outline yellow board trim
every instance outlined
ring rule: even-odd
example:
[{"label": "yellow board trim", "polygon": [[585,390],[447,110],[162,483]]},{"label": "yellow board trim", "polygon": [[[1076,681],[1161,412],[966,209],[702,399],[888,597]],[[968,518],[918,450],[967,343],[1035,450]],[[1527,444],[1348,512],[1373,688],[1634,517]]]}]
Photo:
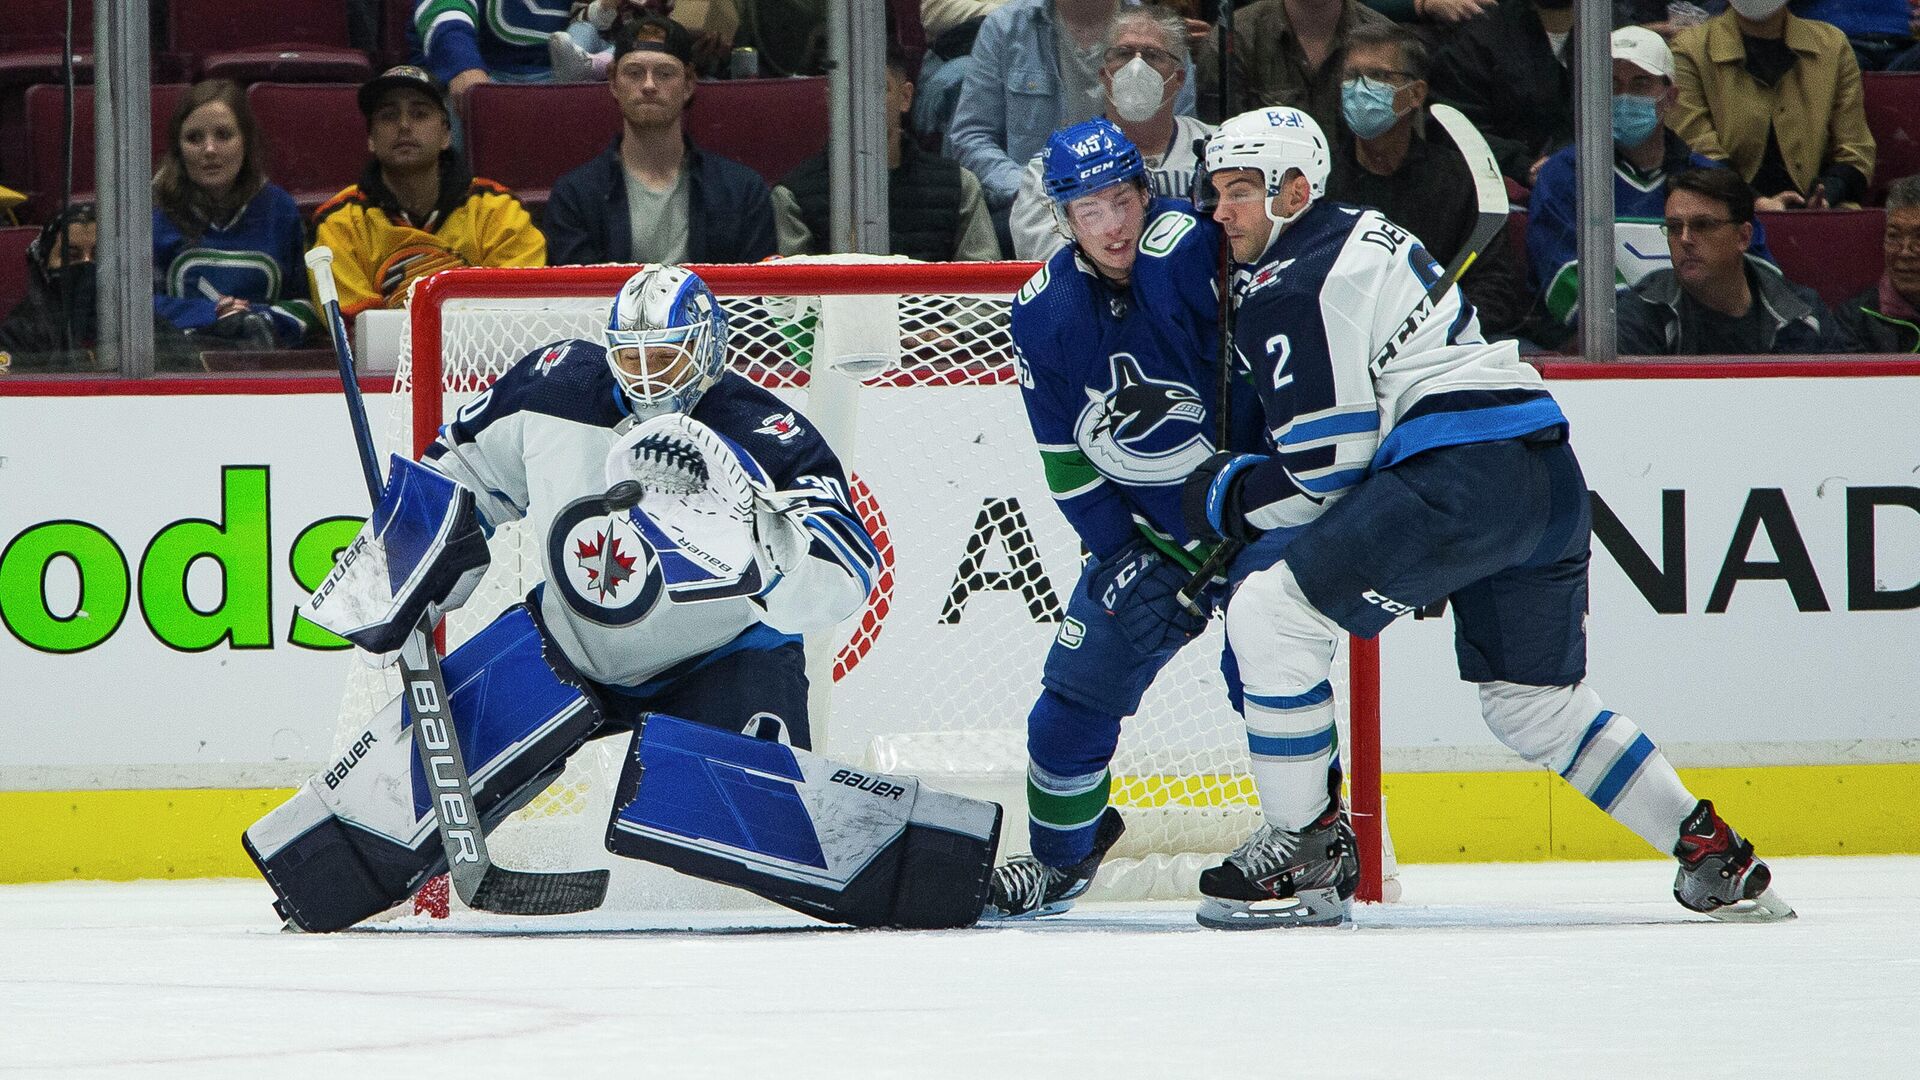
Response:
[{"label": "yellow board trim", "polygon": [[[292,795],[291,789],[114,791],[0,792],[0,883],[88,879],[113,880],[253,876],[254,870],[238,839],[247,826]],[[1400,862],[1491,862],[1652,858],[1649,847],[1548,771],[1389,774],[1383,782],[1394,849]],[[1779,766],[1680,770],[1690,789],[1708,799],[1765,855],[1920,854],[1920,763],[1895,764]],[[1191,777],[1115,777],[1112,800],[1119,806],[1205,806],[1250,798],[1250,784],[1238,777],[1223,785]]]}]

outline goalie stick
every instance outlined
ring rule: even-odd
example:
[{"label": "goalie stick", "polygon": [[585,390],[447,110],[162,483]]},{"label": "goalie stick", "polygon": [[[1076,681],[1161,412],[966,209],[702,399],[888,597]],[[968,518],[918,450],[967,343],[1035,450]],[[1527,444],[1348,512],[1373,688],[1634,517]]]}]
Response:
[{"label": "goalie stick", "polygon": [[[1434,102],[1429,113],[1445,130],[1465,160],[1474,185],[1477,203],[1475,224],[1465,244],[1402,322],[1399,331],[1375,353],[1369,364],[1369,372],[1376,377],[1415,331],[1422,327],[1443,295],[1466,273],[1507,222],[1510,208],[1504,178],[1483,136],[1466,117],[1450,105]],[[1175,598],[1193,614],[1202,614],[1194,599],[1243,548],[1242,543],[1224,538]]]},{"label": "goalie stick", "polygon": [[[414,747],[427,782],[433,787],[431,802],[454,891],[470,908],[504,914],[525,915],[564,914],[596,909],[605,899],[611,873],[605,869],[551,873],[512,870],[492,862],[453,721],[450,702],[427,617],[408,634],[399,657],[407,702],[413,717]],[[316,296],[328,321],[363,474],[372,502],[377,506],[384,486],[331,269],[333,253],[324,245],[307,252],[306,261],[315,279]]]}]

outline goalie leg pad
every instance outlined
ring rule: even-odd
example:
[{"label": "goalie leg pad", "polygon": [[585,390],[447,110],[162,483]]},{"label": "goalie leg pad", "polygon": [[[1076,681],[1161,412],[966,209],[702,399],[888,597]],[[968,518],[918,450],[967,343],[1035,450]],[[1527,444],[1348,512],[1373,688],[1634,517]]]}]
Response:
[{"label": "goalie leg pad", "polygon": [[972,925],[983,908],[1000,829],[1001,808],[993,803],[932,791],[913,778],[867,773],[792,747],[654,714],[646,719],[622,775],[606,845],[616,854],[657,863],[699,878],[735,886],[820,919],[865,927],[948,928]]},{"label": "goalie leg pad", "polygon": [[[278,896],[276,910],[304,931],[328,931],[346,928],[403,900],[447,865],[431,807],[431,790],[413,748],[410,713],[398,697],[370,723],[341,757],[302,785],[294,797],[248,828],[242,843]],[[526,607],[516,606],[445,659],[443,668],[460,745],[471,770],[482,827],[487,830],[545,788],[571,753],[602,724],[599,708],[543,660],[543,642]]]}]

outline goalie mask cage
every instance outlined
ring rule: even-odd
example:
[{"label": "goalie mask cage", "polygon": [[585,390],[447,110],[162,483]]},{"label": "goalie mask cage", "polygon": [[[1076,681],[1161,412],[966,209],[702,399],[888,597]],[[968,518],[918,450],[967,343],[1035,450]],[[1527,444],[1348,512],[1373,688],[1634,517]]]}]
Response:
[{"label": "goalie mask cage", "polygon": [[[882,554],[884,568],[860,615],[807,641],[814,750],[860,768],[914,774],[933,786],[995,800],[1007,808],[1001,855],[1025,849],[1025,720],[1081,564],[1080,544],[1049,495],[1019,392],[1009,325],[1011,298],[1038,267],[1029,263],[932,264],[831,255],[746,265],[692,266],[721,300],[731,323],[729,367],[772,391],[818,428],[843,459],[857,508]],[[1193,897],[1198,875],[1260,824],[1243,723],[1229,705],[1219,666],[1224,620],[1217,619],[1167,666],[1121,731],[1111,796],[1129,825],[1090,895],[1118,900]],[[612,299],[635,266],[449,270],[418,283],[410,299],[411,326],[384,418],[373,408],[378,449],[418,456],[450,416],[522,356],[569,337],[597,340]],[[551,788],[495,831],[490,846],[503,864],[520,868],[614,867],[610,906],[649,906],[647,889],[622,886],[628,869],[601,844],[626,738],[606,738],[583,747]],[[1379,899],[1392,859],[1380,816],[1377,645],[1355,639],[1338,650],[1334,675],[1354,822],[1366,871],[1359,898]],[[443,627],[446,645],[456,645],[524,596],[541,577],[540,547],[514,522],[492,538],[492,566],[471,600]],[[399,690],[392,673],[360,669],[345,694],[342,730],[351,730]],[[764,421],[772,434],[796,418],[775,413]]]}]

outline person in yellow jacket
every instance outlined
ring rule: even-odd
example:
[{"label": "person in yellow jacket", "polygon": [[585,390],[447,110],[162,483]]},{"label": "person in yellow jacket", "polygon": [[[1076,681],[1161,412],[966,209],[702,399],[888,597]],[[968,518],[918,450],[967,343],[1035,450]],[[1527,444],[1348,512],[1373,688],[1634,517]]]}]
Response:
[{"label": "person in yellow jacket", "polygon": [[1860,201],[1874,172],[1876,147],[1866,122],[1859,65],[1844,33],[1832,25],[1791,16],[1784,0],[1733,0],[1727,11],[1676,35],[1671,42],[1677,97],[1667,123],[1697,153],[1728,164],[1761,194],[1757,209],[1823,208]]},{"label": "person in yellow jacket", "polygon": [[462,266],[545,266],[547,243],[524,207],[507,187],[469,174],[451,148],[451,127],[445,91],[431,75],[416,66],[400,65],[389,69],[360,87],[357,102],[367,121],[371,159],[358,182],[322,204],[315,214],[316,244],[331,247],[342,312],[349,316],[373,307],[403,307],[411,282],[443,269]]}]

